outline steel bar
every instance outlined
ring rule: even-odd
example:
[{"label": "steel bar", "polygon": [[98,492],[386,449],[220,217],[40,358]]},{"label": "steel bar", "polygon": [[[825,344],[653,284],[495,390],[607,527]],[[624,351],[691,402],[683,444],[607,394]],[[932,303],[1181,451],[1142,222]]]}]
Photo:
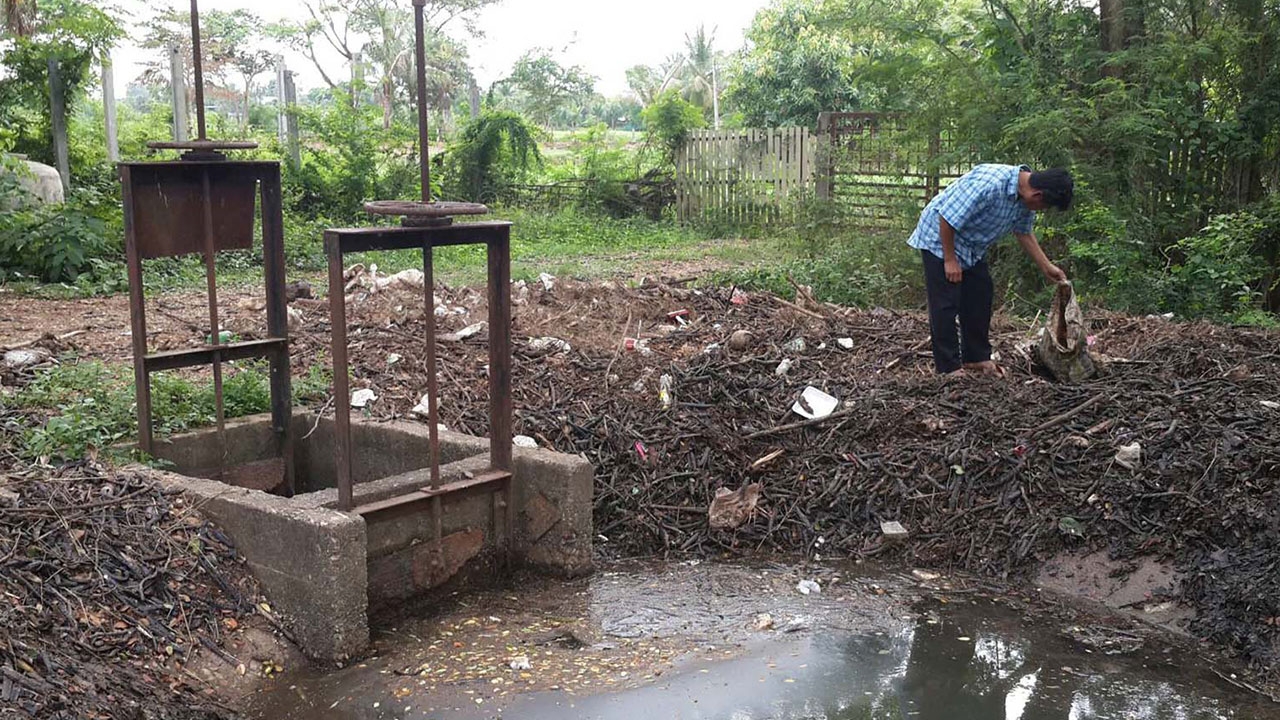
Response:
[{"label": "steel bar", "polygon": [[440,453],[438,423],[438,388],[436,322],[434,297],[433,248],[429,240],[423,247],[424,297],[425,306],[427,383],[430,456],[430,477],[432,486],[438,486],[440,482]]},{"label": "steel bar", "polygon": [[292,496],[294,490],[291,373],[288,334],[288,307],[285,295],[286,272],[282,218],[282,203],[279,166],[275,165],[262,175],[260,186],[265,289],[268,335],[273,339],[285,339],[270,354],[270,377],[272,422],[277,438],[277,454],[284,459],[284,482],[286,495]]},{"label": "steel bar", "polygon": [[140,254],[136,239],[136,221],[133,200],[132,168],[123,164],[119,169],[122,186],[123,217],[130,296],[129,300],[131,328],[131,339],[134,361],[137,424],[140,450],[150,455],[153,450],[153,438],[149,375],[144,366],[148,348],[145,315],[145,301]]},{"label": "steel bar", "polygon": [[343,254],[400,249],[420,249],[427,241],[434,247],[442,247],[486,243],[508,234],[511,223],[507,221],[472,222],[439,227],[378,227],[330,229],[325,232],[326,247],[331,243],[337,243]]},{"label": "steel bar", "polygon": [[199,14],[197,0],[191,0],[190,20],[192,31],[193,76],[197,121],[198,140],[207,140],[204,98],[201,40],[199,24]]},{"label": "steel bar", "polygon": [[424,12],[425,0],[414,0],[415,14],[415,41],[420,155],[421,200],[425,203],[431,202],[429,151],[428,102],[427,104]]},{"label": "steel bar", "polygon": [[217,348],[221,343],[217,306],[216,271],[216,250],[213,227],[212,192],[208,168],[202,168],[204,248],[207,294],[211,337],[210,344],[214,347],[213,356],[213,365],[215,408],[218,440],[221,450],[219,465],[220,470],[228,449],[226,440],[221,351]]},{"label": "steel bar", "polygon": [[339,500],[339,509],[348,511],[353,508],[353,495],[351,471],[350,402],[348,374],[349,370],[345,305],[343,255],[337,246],[328,248],[331,343],[331,354],[333,365],[334,404],[335,414],[335,463]]},{"label": "steel bar", "polygon": [[488,277],[490,389],[490,448],[491,464],[494,469],[512,471],[512,417],[510,328],[511,318],[509,225],[492,234],[487,246]]}]

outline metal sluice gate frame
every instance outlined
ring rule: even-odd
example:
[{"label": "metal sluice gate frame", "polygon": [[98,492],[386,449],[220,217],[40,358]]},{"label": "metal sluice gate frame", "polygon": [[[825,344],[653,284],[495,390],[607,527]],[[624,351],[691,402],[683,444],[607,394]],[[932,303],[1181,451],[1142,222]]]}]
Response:
[{"label": "metal sluice gate frame", "polygon": [[[197,0],[190,0],[195,100],[198,125],[197,140],[149,142],[150,149],[184,151],[178,161],[119,163],[130,301],[139,448],[154,455],[154,422],[150,377],[153,372],[212,365],[219,459],[217,466],[197,472],[236,485],[293,494],[294,487],[291,418],[291,389],[280,170],[276,161],[230,161],[222,151],[256,149],[255,142],[210,140],[206,133],[201,49]],[[205,345],[197,348],[149,353],[142,260],[201,253],[204,259],[210,335]],[[228,468],[222,363],[261,357],[269,358],[272,424],[274,432],[272,458]],[[217,307],[216,255],[221,251],[251,249],[257,194],[260,201],[263,250],[267,337],[239,342],[223,342]]]},{"label": "metal sluice gate frame", "polygon": [[[491,523],[496,547],[500,526],[504,559],[510,561],[513,543],[511,350],[510,221],[487,221],[453,224],[454,215],[486,215],[487,207],[474,203],[436,202],[431,199],[424,21],[425,0],[414,0],[421,201],[377,201],[364,204],[367,213],[401,218],[401,226],[326,230],[323,238],[328,264],[336,439],[334,448],[340,510],[352,511],[373,522],[420,511],[424,504],[430,507],[437,554],[431,562],[438,567],[444,564],[442,536],[444,500],[483,493],[491,495]],[[420,248],[423,258],[428,420],[431,458],[429,485],[397,497],[355,506],[353,494],[349,374],[344,256],[349,253]],[[441,482],[433,257],[435,248],[470,244],[485,245],[487,254],[488,325],[490,404],[490,465],[485,471],[448,483]]]},{"label": "metal sluice gate frame", "polygon": [[[492,495],[491,517],[496,547],[500,526],[505,560],[510,560],[513,542],[510,245],[510,221],[487,221],[453,224],[453,216],[487,214],[485,205],[430,200],[423,0],[414,0],[422,201],[376,201],[364,205],[370,214],[401,217],[401,225],[327,230],[323,236],[328,265],[335,418],[334,454],[338,489],[338,509],[356,513],[373,523],[430,508],[436,548],[442,548],[444,500],[484,493]],[[150,394],[151,372],[212,364],[218,440],[222,462],[207,474],[232,484],[294,494],[294,470],[291,419],[290,365],[280,173],[279,161],[229,161],[221,151],[257,148],[253,142],[209,140],[206,132],[197,0],[190,0],[198,138],[188,142],[152,142],[148,147],[185,151],[178,161],[120,163],[123,198],[140,449],[153,455],[153,410]],[[423,253],[430,447],[430,484],[404,495],[358,506],[354,505],[344,258],[348,253],[420,248]],[[480,243],[486,247],[488,271],[490,422],[489,469],[446,484],[441,482],[433,263],[434,248]],[[204,255],[210,326],[209,342],[194,349],[148,353],[142,260],[195,253]],[[269,358],[274,458],[229,468],[221,363],[257,357]],[[240,342],[222,342],[217,307],[216,253],[252,248],[256,188],[260,189],[267,328],[267,338]],[[432,564],[443,564],[442,549]]]}]

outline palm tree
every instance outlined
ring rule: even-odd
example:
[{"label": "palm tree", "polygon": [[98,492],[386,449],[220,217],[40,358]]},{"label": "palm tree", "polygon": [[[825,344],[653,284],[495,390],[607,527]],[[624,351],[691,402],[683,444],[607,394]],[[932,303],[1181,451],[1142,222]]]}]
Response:
[{"label": "palm tree", "polygon": [[719,128],[718,87],[718,77],[717,58],[713,47],[715,27],[708,34],[702,24],[691,35],[685,34],[686,43],[682,73],[684,77],[683,94],[687,101],[712,113],[715,127]]},{"label": "palm tree", "polygon": [[19,37],[30,35],[33,30],[37,11],[36,0],[3,0],[3,18],[5,31]]}]

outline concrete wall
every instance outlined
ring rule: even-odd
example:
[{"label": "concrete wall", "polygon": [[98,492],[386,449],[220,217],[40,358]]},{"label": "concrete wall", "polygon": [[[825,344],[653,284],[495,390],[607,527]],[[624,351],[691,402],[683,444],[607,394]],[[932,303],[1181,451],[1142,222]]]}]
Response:
[{"label": "concrete wall", "polygon": [[182,490],[189,503],[224,530],[247,561],[274,609],[278,611],[303,652],[313,659],[324,661],[344,660],[361,652],[368,643],[366,546],[365,523],[360,517],[318,507],[312,507],[256,490],[237,488],[215,481],[157,471],[147,471],[164,484]]},{"label": "concrete wall", "polygon": [[[503,555],[505,511],[494,508],[494,496],[488,492],[448,497],[442,501],[441,542],[436,542],[431,502],[416,503],[402,510],[363,517],[338,511],[332,459],[333,423],[324,419],[307,439],[315,418],[295,417],[295,473],[300,493],[288,499],[213,481],[160,472],[165,481],[183,488],[236,543],[274,604],[292,618],[299,643],[312,658],[335,659],[354,653],[367,642],[367,608],[405,600],[458,576],[474,576]],[[591,571],[593,469],[585,459],[541,449],[514,448],[512,561],[561,575],[576,576]],[[354,421],[353,428],[355,499],[357,505],[404,495],[430,485],[428,427],[419,423]],[[489,440],[484,439],[443,431],[440,436],[442,482],[454,481],[488,469]],[[156,451],[186,474],[216,466],[222,450],[210,429],[174,437]],[[272,435],[269,415],[227,423],[228,460],[232,463],[260,460],[271,453]]]}]

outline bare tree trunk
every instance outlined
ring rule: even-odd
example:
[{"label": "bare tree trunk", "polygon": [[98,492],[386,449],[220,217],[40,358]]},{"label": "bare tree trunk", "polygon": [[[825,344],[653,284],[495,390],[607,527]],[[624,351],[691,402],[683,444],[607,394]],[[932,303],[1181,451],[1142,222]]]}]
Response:
[{"label": "bare tree trunk", "polygon": [[392,126],[393,114],[393,91],[394,91],[392,78],[388,75],[384,80],[383,85],[383,97],[384,123],[383,130],[390,130]]},{"label": "bare tree trunk", "polygon": [[1099,0],[1101,48],[1105,52],[1109,53],[1118,52],[1124,49],[1127,31],[1125,20],[1125,0]]}]

